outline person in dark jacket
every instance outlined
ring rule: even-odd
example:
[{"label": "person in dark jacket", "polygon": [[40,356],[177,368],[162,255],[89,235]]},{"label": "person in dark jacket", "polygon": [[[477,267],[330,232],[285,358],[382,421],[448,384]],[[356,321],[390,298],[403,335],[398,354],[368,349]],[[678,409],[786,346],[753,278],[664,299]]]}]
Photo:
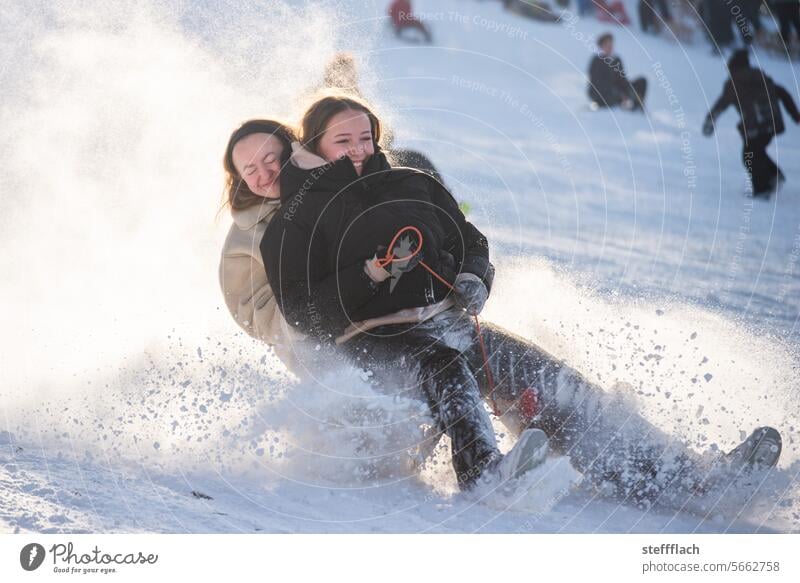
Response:
[{"label": "person in dark jacket", "polygon": [[[368,137],[371,149],[356,159],[325,155],[326,141],[334,130],[322,131],[321,146],[312,138],[304,147],[294,143],[293,163],[286,166],[281,175],[281,185],[295,198],[284,203],[292,205],[280,223],[284,235],[282,305],[290,320],[321,339],[337,338],[349,325],[406,309],[438,304],[450,298],[450,288],[425,269],[412,269],[421,260],[448,282],[469,279],[488,293],[493,277],[486,238],[463,216],[451,194],[429,175],[409,168],[392,169],[379,146]],[[414,263],[406,266],[398,263],[376,267],[376,261],[384,256],[394,235],[408,225],[417,230],[400,238],[396,243],[408,253],[415,251],[420,234],[425,247],[414,256]],[[351,97],[325,97],[317,102],[306,117],[315,117],[314,108],[325,111],[337,107],[356,107],[359,101]],[[312,299],[320,315],[318,320],[311,320],[306,299]],[[342,128],[351,109],[343,109],[329,119],[341,114]],[[311,285],[311,298],[304,297],[307,285]],[[307,267],[305,253],[311,253],[311,262]],[[330,147],[339,147],[339,142],[331,142]],[[313,239],[306,240],[313,229]]]},{"label": "person in dark jacket", "polygon": [[766,149],[774,137],[784,132],[785,127],[780,106],[781,102],[795,123],[800,123],[800,113],[791,95],[781,86],[777,84],[761,70],[750,66],[748,50],[736,50],[729,60],[728,65],[730,76],[723,88],[722,93],[708,113],[703,126],[703,133],[708,136],[713,135],[716,118],[731,105],[735,106],[740,117],[740,121],[737,127],[743,139],[743,161],[752,183],[752,195],[769,197],[785,180],[784,174],[767,153]]},{"label": "person in dark jacket", "polygon": [[[260,246],[269,280],[285,319],[319,345],[315,352],[344,356],[348,363],[368,371],[372,381],[385,389],[400,387],[426,400],[439,430],[451,438],[454,470],[461,489],[470,489],[483,478],[505,480],[521,475],[530,460],[550,447],[565,454],[588,479],[609,494],[643,503],[681,504],[705,491],[709,475],[720,477],[737,461],[726,457],[707,464],[699,456],[651,424],[631,407],[586,380],[582,375],[538,347],[488,322],[475,325],[492,286],[493,272],[486,238],[462,216],[452,196],[429,175],[412,169],[390,167],[379,147],[380,122],[364,104],[350,97],[327,97],[314,104],[303,119],[303,144],[295,143],[290,161],[280,175],[284,211],[270,223]],[[498,417],[519,439],[508,455],[501,455],[482,397],[489,401]],[[748,460],[753,456],[736,454],[735,460]]]},{"label": "person in dark jacket", "polygon": [[643,110],[646,91],[646,79],[638,78],[631,82],[626,75],[621,61],[613,52],[613,35],[607,33],[600,36],[597,42],[598,54],[593,57],[589,67],[589,74],[588,95],[593,109],[600,107],[614,107],[618,106],[628,110]]},{"label": "person in dark jacket", "polygon": [[638,9],[640,27],[643,32],[658,35],[664,27],[668,27],[672,19],[668,5],[667,0],[639,0]]},{"label": "person in dark jacket", "polygon": [[[379,353],[387,358],[372,362],[372,368],[385,367],[399,360],[420,375],[419,385],[440,427],[453,441],[453,461],[460,487],[471,488],[486,471],[506,475],[491,423],[484,409],[477,381],[464,359],[439,340],[425,324],[434,317],[457,306],[473,315],[480,312],[489,294],[493,277],[486,238],[464,217],[450,193],[430,175],[409,168],[391,168],[379,146],[380,122],[363,103],[352,97],[328,96],[312,105],[303,122],[304,147],[295,143],[291,161],[281,173],[281,189],[290,195],[284,202],[285,211],[266,232],[261,244],[265,268],[287,322],[308,334],[322,348],[334,347],[359,367]],[[414,334],[399,332],[390,327],[400,325],[415,330]]]},{"label": "person in dark jacket", "polygon": [[786,50],[789,50],[792,45],[791,38],[792,29],[794,29],[798,44],[800,44],[800,0],[772,0],[771,6],[779,22],[780,34],[782,40],[785,45]]},{"label": "person in dark jacket", "polygon": [[560,17],[547,2],[540,0],[504,0],[504,5],[507,10],[514,13],[534,20],[546,22],[558,22]]},{"label": "person in dark jacket", "polygon": [[705,26],[705,31],[712,45],[714,51],[719,52],[726,47],[733,43],[734,39],[733,26],[733,18],[730,5],[727,0],[698,0],[699,9],[698,11]]}]

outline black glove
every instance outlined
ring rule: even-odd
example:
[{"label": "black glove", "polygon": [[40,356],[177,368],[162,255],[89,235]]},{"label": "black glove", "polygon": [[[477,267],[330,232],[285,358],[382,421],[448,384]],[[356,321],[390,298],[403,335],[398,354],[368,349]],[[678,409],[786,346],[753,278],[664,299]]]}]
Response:
[{"label": "black glove", "polygon": [[454,282],[457,272],[455,258],[453,255],[444,249],[440,249],[438,255],[438,266],[436,270],[439,275],[447,282]]},{"label": "black glove", "polygon": [[705,121],[703,125],[702,130],[703,135],[707,136],[711,136],[714,132],[714,127],[712,119],[709,116]]},{"label": "black glove", "polygon": [[489,295],[486,287],[482,280],[474,274],[463,272],[456,277],[454,284],[454,288],[456,305],[464,309],[471,315],[476,315],[481,312]]}]

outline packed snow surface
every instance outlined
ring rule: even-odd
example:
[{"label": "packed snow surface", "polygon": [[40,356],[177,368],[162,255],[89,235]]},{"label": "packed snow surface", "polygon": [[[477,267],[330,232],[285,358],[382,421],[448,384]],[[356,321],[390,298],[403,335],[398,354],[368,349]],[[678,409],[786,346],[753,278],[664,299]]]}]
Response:
[{"label": "packed snow surface", "polygon": [[[734,111],[724,114],[712,139],[701,136],[699,126],[727,76],[724,61],[701,42],[689,46],[568,15],[558,24],[537,23],[506,13],[498,2],[418,0],[414,7],[433,29],[433,45],[406,43],[389,32],[384,2],[207,2],[195,3],[124,2],[87,4],[48,2],[9,6],[0,13],[2,197],[2,381],[0,391],[0,532],[752,532],[800,530],[798,357],[800,294],[800,131],[794,124],[769,148],[789,181],[769,202],[748,198]],[[446,441],[420,466],[428,413],[418,401],[376,393],[363,370],[331,370],[314,382],[298,383],[267,348],[241,333],[224,307],[217,279],[219,251],[229,224],[228,212],[218,212],[223,183],[221,158],[229,133],[245,118],[275,116],[293,121],[320,81],[325,63],[338,50],[352,51],[360,65],[361,86],[400,144],[429,154],[473,222],[489,237],[498,278],[482,317],[529,338],[606,388],[624,393],[649,420],[699,450],[733,448],[757,425],[773,425],[785,436],[781,464],[739,508],[696,513],[640,508],[597,496],[564,458],[552,457],[516,492],[457,494]],[[588,110],[584,78],[595,36],[611,27],[629,75],[649,78],[648,115]],[[785,60],[756,52],[754,61],[798,97],[795,69]],[[498,423],[503,449],[514,443]]]}]

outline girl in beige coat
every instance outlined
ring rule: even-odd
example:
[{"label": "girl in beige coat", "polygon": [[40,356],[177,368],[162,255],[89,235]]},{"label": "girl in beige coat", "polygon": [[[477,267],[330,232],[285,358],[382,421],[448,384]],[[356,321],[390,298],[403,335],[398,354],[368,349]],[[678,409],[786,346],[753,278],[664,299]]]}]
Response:
[{"label": "girl in beige coat", "polygon": [[279,357],[292,372],[300,372],[294,344],[304,336],[287,324],[279,309],[267,278],[259,246],[267,226],[280,208],[280,172],[290,155],[294,132],[288,127],[273,120],[251,120],[246,122],[231,135],[226,149],[223,163],[226,174],[226,205],[230,208],[233,221],[222,251],[219,272],[220,284],[226,304],[235,321],[247,334],[272,346]]}]

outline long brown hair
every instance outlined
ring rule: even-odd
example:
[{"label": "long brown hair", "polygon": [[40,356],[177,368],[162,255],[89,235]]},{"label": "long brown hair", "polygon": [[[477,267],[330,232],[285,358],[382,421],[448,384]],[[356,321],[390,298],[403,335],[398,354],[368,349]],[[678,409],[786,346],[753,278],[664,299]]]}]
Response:
[{"label": "long brown hair", "polygon": [[329,94],[315,101],[307,110],[302,119],[301,141],[306,148],[319,156],[319,142],[331,118],[341,112],[351,110],[361,112],[367,115],[371,126],[373,142],[379,144],[381,137],[381,124],[379,119],[365,102],[351,95],[341,94]]},{"label": "long brown hair", "polygon": [[263,119],[252,119],[245,122],[233,132],[228,141],[223,160],[223,166],[226,173],[223,205],[235,210],[242,210],[263,203],[264,199],[251,191],[235,167],[232,158],[233,149],[237,142],[249,135],[257,133],[262,133],[275,136],[283,146],[283,150],[281,154],[281,169],[287,163],[291,155],[291,143],[297,139],[294,130],[290,127],[278,121]]}]

